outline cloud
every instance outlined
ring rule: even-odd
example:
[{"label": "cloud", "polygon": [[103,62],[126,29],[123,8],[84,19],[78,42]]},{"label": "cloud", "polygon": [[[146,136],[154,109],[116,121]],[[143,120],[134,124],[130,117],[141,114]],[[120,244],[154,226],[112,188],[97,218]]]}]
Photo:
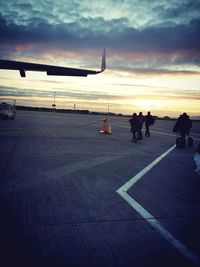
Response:
[{"label": "cloud", "polygon": [[[170,1],[163,1],[151,4],[147,1],[136,1],[135,5],[130,1],[117,1],[114,6],[114,1],[107,2],[103,1],[98,4],[99,9],[97,9],[97,4],[84,1],[80,3],[76,1],[59,1],[59,3],[53,3],[49,1],[43,1],[40,5],[36,5],[34,1],[29,1],[29,3],[14,1],[10,1],[10,5],[1,2],[2,7],[0,17],[0,40],[1,44],[0,53],[0,58],[16,58],[20,59],[23,55],[24,58],[40,58],[47,54],[56,55],[57,51],[70,51],[81,53],[88,51],[99,50],[106,46],[109,52],[110,68],[114,68],[124,66],[127,62],[127,69],[137,71],[137,69],[155,71],[160,68],[172,71],[178,66],[190,66],[199,67],[200,63],[200,21],[199,16],[197,16],[200,5],[197,1],[186,0],[188,1],[173,1],[173,5]],[[107,12],[108,7],[112,8],[112,16]],[[121,62],[116,61],[116,55],[118,55]],[[141,24],[142,19],[145,23]],[[188,9],[190,12],[186,13]]]},{"label": "cloud", "polygon": [[183,24],[187,24],[191,19],[199,17],[200,3],[199,1],[188,0],[186,1],[168,1],[163,3],[165,4],[162,4],[162,2],[153,8],[154,10],[161,18],[166,20],[169,21],[169,20],[174,21],[174,23],[178,24],[182,23]]},{"label": "cloud", "polygon": [[[56,97],[61,98],[73,99],[82,100],[92,101],[107,100],[105,101],[112,100],[119,100],[123,97],[122,96],[118,94],[109,94],[105,91],[106,92],[101,93],[97,91],[90,91],[84,90],[84,92],[79,90],[73,90],[73,91],[55,88],[56,93]],[[44,90],[40,89],[40,90],[35,89],[31,89],[31,88],[27,89],[12,87],[0,86],[0,96],[12,96],[17,97],[21,96],[32,97],[36,96],[39,97],[52,97],[52,99],[54,95],[52,91],[53,90]]]},{"label": "cloud", "polygon": [[[159,87],[155,87],[143,85],[135,84],[128,84],[123,83],[119,84],[112,84],[118,87],[124,88],[128,86],[129,87],[140,89],[141,88],[142,90],[145,88],[149,90],[145,91],[138,91],[134,90],[134,94],[129,93],[127,96],[122,93],[117,93],[113,94],[113,93],[94,91],[85,90],[83,91],[74,89],[65,91],[65,89],[55,88],[56,94],[56,98],[64,98],[68,101],[76,99],[78,102],[79,100],[86,101],[102,101],[106,103],[108,102],[126,100],[142,99],[142,98],[151,100],[170,99],[174,100],[181,99],[195,100],[200,101],[200,92],[196,90],[184,90],[165,88],[160,89]],[[28,88],[24,89],[22,88],[12,87],[0,86],[0,96],[4,97],[8,96],[19,97],[27,97],[27,100],[29,97],[46,98],[53,98],[54,94],[52,90],[36,89]]]},{"label": "cloud", "polygon": [[[106,21],[101,18],[87,20],[83,19],[78,24],[77,22],[54,25],[50,25],[47,20],[40,18],[31,18],[29,25],[24,26],[12,24],[13,25],[7,25],[1,16],[1,42],[6,43],[12,42],[12,45],[28,43],[39,44],[43,43],[48,44],[49,42],[53,44],[55,43],[59,47],[73,46],[77,48],[86,47],[102,47],[103,43],[108,48],[130,51],[128,52],[158,52],[191,51],[195,50],[199,51],[200,35],[200,20],[192,21],[189,25],[175,26],[176,27],[147,28],[141,31],[135,29],[130,27],[128,28],[123,27],[124,20]],[[94,32],[93,29],[90,25],[96,25]],[[102,30],[105,26],[105,32]]]},{"label": "cloud", "polygon": [[[168,75],[173,76],[171,75],[177,76],[181,76],[186,75],[190,76],[190,75],[194,76],[194,75],[198,76],[200,75],[200,71],[184,70],[178,70],[159,68],[152,68],[150,67],[146,68],[138,67],[138,68],[122,66],[118,66],[116,67],[112,67],[112,70],[115,71],[125,72],[131,74],[149,75],[149,76],[153,75],[153,76],[157,75],[161,76],[162,75]],[[186,62],[182,62],[183,65]],[[158,65],[157,67],[159,67]]]}]

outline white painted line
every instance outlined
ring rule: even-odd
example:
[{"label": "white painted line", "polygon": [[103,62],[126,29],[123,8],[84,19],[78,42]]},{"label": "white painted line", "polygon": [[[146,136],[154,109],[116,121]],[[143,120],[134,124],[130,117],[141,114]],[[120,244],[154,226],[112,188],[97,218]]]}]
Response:
[{"label": "white painted line", "polygon": [[176,134],[170,133],[162,132],[155,130],[151,129],[151,132],[153,132],[164,135],[176,137]]},{"label": "white painted line", "polygon": [[125,125],[116,123],[112,123],[112,125],[118,126],[124,128],[130,128],[130,126]]},{"label": "white painted line", "polygon": [[133,208],[158,232],[173,246],[180,251],[182,255],[186,257],[192,262],[195,264],[199,265],[200,263],[200,259],[192,252],[188,250],[186,246],[179,241],[161,225],[157,219],[145,209],[127,193],[119,190],[117,190],[117,191],[124,200],[128,202],[131,207]]},{"label": "white painted line", "polygon": [[[51,181],[49,180],[61,179],[66,176],[86,169],[98,166],[102,164],[110,162],[115,160],[120,159],[129,154],[128,154],[118,153],[120,154],[107,155],[103,154],[102,156],[94,157],[92,158],[94,159],[88,159],[80,162],[74,163],[69,164],[65,166],[61,166],[57,168],[52,169],[43,171],[40,171],[40,175],[35,176],[33,180],[32,178],[28,183],[28,181],[24,182],[27,176],[33,175],[32,172],[33,171],[24,173],[18,181],[18,183],[12,181],[8,181],[2,188],[0,195],[6,193],[14,192],[32,187],[41,183],[41,179],[43,183],[44,182]],[[2,184],[0,181],[0,188]]]},{"label": "white painted line", "polygon": [[[151,129],[151,133],[152,132],[158,133],[163,135],[174,136],[172,137],[176,136],[176,134],[172,134],[164,132],[162,132]],[[113,125],[124,128],[130,128],[130,126],[120,124],[114,123],[111,124]]]},{"label": "white painted line", "polygon": [[[149,131],[154,132],[158,134],[165,135],[169,136],[176,137],[176,134],[174,133],[170,133],[162,132],[155,130],[153,130],[155,129],[153,128]],[[112,123],[112,125],[113,125],[124,128],[130,128],[130,126],[120,124],[116,123]],[[199,141],[199,137],[193,137],[193,135],[195,135],[199,136],[199,134],[194,133],[192,133],[191,137],[192,135],[193,139]],[[162,129],[160,128],[155,128],[156,129]],[[163,128],[162,130],[164,130]]]},{"label": "white painted line", "polygon": [[160,156],[157,158],[147,166],[141,171],[132,178],[121,187],[117,190],[121,190],[121,191],[125,192],[131,187],[140,179],[149,171],[156,165],[165,157],[177,146],[175,145],[173,145],[173,146]]},{"label": "white painted line", "polygon": [[200,265],[200,259],[191,251],[187,249],[187,247],[178,240],[160,224],[160,222],[150,213],[134,199],[126,192],[140,179],[149,171],[156,165],[165,157],[175,148],[175,145],[174,145],[164,153],[156,159],[141,171],[132,178],[116,191],[125,201],[143,217],[157,232],[161,234],[161,236],[165,239],[174,247],[185,257],[189,260],[194,264],[196,265]]}]

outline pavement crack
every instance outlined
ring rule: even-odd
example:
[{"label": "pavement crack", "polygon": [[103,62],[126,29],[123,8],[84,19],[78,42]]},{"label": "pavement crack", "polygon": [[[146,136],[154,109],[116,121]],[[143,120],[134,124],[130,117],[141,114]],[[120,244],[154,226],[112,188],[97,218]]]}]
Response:
[{"label": "pavement crack", "polygon": [[84,221],[70,221],[58,223],[50,223],[32,224],[18,224],[19,227],[31,228],[44,227],[64,226],[67,225],[82,225],[104,223],[118,223],[125,222],[123,223],[130,222],[140,222],[148,220],[184,220],[189,219],[194,220],[192,219],[199,220],[200,220],[200,215],[196,217],[192,216],[175,216],[177,217],[171,216],[160,216],[152,218],[137,218],[131,219],[127,218],[121,219],[103,220],[94,220],[88,221],[90,220]]}]

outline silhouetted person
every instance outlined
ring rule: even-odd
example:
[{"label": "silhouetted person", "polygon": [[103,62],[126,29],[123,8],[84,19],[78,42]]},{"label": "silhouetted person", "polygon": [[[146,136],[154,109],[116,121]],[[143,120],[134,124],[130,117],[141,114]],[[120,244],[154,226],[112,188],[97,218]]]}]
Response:
[{"label": "silhouetted person", "polygon": [[192,122],[187,114],[188,113],[183,113],[183,114],[178,117],[180,118],[178,118],[173,131],[176,132],[180,133],[180,134],[182,138],[185,138],[186,135],[190,136],[190,130],[192,126]]},{"label": "silhouetted person", "polygon": [[142,140],[143,139],[142,130],[143,124],[145,120],[145,118],[142,113],[143,112],[139,112],[138,119],[138,140]]},{"label": "silhouetted person", "polygon": [[132,117],[129,121],[131,127],[132,137],[132,142],[136,142],[135,143],[137,142],[137,138],[136,133],[138,133],[138,117],[136,113],[133,113]]},{"label": "silhouetted person", "polygon": [[200,177],[200,141],[199,144],[195,152],[194,156],[194,160],[196,164],[196,168],[195,171]]},{"label": "silhouetted person", "polygon": [[148,111],[147,115],[145,117],[145,130],[146,128],[145,135],[146,137],[150,137],[150,130],[149,129],[150,125],[153,125],[155,120],[153,116],[152,116],[150,111]]}]

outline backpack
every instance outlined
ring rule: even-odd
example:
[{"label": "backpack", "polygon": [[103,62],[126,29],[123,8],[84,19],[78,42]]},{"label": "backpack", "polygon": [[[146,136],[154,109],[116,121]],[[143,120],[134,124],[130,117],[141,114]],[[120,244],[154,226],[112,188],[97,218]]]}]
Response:
[{"label": "backpack", "polygon": [[153,125],[155,122],[155,118],[152,116],[151,115],[150,125]]},{"label": "backpack", "polygon": [[178,122],[176,122],[173,128],[173,132],[176,133],[178,133]]}]

